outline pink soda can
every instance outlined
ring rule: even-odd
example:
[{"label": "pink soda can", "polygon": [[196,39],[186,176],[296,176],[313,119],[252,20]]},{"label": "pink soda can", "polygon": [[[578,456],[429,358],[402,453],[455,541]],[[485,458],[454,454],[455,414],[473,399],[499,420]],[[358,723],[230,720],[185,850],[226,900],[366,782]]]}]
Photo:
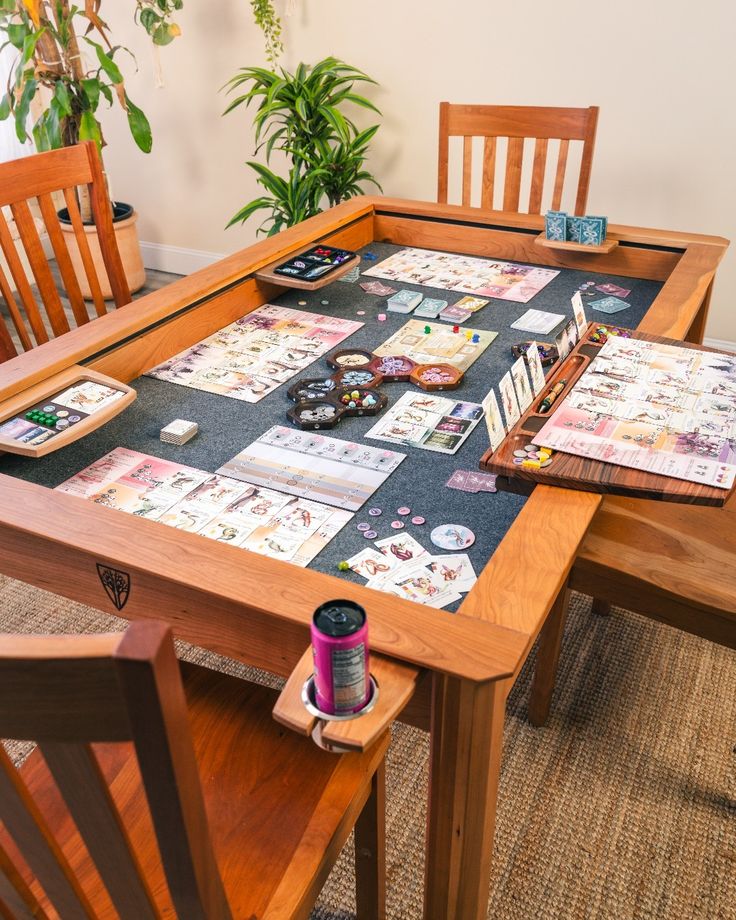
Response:
[{"label": "pink soda can", "polygon": [[322,604],[314,613],[311,628],[311,633],[314,661],[315,704],[319,710],[329,715],[340,715],[358,712],[368,704],[370,697],[368,631],[366,614],[362,607],[350,600],[334,600]]}]

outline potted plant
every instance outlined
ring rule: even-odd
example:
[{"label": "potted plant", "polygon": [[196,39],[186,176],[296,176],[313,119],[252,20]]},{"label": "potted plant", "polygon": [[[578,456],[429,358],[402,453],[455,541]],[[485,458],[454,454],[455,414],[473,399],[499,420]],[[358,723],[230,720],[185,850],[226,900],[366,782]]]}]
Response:
[{"label": "potted plant", "polygon": [[[22,142],[28,139],[28,118],[35,117],[31,131],[37,150],[41,151],[73,145],[84,140],[94,140],[101,151],[105,143],[98,113],[101,104],[118,105],[124,110],[135,143],[145,152],[150,152],[152,145],[151,129],[146,116],[128,96],[118,61],[125,48],[112,43],[108,27],[100,15],[101,0],[85,0],[83,8],[72,5],[68,0],[0,0],[0,30],[18,54],[5,95],[0,103],[0,120],[13,116],[17,135]],[[132,206],[121,202],[112,202],[115,234],[131,291],[139,290],[146,281],[136,230],[137,216]],[[178,26],[170,19],[183,5],[183,0],[135,0],[134,17],[158,45],[168,44],[179,33]],[[85,188],[78,190],[80,208],[105,297],[111,297],[92,219]],[[64,229],[68,229],[69,249],[84,296],[91,296],[71,226],[65,209],[58,213]]]},{"label": "potted plant", "polygon": [[[369,76],[332,56],[311,67],[301,63],[293,73],[253,67],[243,68],[227,84],[228,93],[245,88],[226,108],[225,115],[244,103],[246,107],[257,100],[258,106],[254,119],[256,152],[264,148],[266,164],[250,160],[247,165],[256,173],[258,182],[267,193],[248,203],[233,216],[227,226],[244,222],[257,211],[264,210],[270,212],[257,232],[271,235],[344,200],[362,193],[362,183],[371,183],[380,189],[378,182],[364,167],[369,145],[379,127],[375,125],[360,131],[344,111],[345,106],[355,105],[380,113],[374,104],[354,90],[356,83],[376,84]],[[268,165],[274,150],[285,154],[289,166],[287,176],[279,176]]]}]

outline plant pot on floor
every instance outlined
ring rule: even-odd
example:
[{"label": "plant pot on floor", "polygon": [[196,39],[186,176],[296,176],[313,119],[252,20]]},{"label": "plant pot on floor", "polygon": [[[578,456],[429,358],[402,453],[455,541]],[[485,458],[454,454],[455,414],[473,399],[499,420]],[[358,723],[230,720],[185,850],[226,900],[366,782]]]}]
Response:
[{"label": "plant pot on floor", "polygon": [[[146,279],[136,227],[137,215],[132,206],[122,202],[113,202],[113,227],[120,256],[131,293],[135,293],[143,287]],[[88,300],[93,300],[92,295],[67,209],[61,209],[58,213],[62,231],[65,235],[71,260],[83,297]],[[95,223],[84,224],[84,228],[95,268],[100,284],[105,300],[114,298],[102,257]]]}]

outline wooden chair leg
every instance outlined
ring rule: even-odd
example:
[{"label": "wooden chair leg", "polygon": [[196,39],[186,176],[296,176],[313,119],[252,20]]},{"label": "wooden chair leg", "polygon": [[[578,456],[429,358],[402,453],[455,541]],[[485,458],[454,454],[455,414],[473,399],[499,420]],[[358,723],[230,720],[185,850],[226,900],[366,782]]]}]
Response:
[{"label": "wooden chair leg", "polygon": [[371,782],[371,792],[355,825],[355,864],[357,920],[386,920],[385,896],[386,892],[385,827],[385,764],[381,763]]},{"label": "wooden chair leg", "polygon": [[599,616],[609,616],[611,613],[611,604],[607,601],[593,597],[592,604],[592,613]]},{"label": "wooden chair leg", "polygon": [[549,713],[555,682],[561,645],[569,600],[569,591],[566,586],[560,592],[539,634],[536,663],[528,707],[529,721],[538,727],[545,725]]}]

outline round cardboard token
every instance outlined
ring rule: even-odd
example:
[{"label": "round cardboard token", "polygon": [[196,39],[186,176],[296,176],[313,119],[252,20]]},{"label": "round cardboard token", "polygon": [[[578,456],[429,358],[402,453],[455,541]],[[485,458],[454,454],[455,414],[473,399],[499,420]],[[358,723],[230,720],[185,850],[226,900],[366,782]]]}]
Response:
[{"label": "round cardboard token", "polygon": [[421,516],[414,516],[411,520],[412,524],[417,525],[421,525],[425,523],[425,518]]},{"label": "round cardboard token", "polygon": [[362,532],[370,530],[371,528],[370,524],[363,522],[357,524],[357,530],[361,531]]},{"label": "round cardboard token", "polygon": [[356,310],[356,315],[361,316],[365,315],[366,313],[366,311],[362,310],[358,310],[357,312]]},{"label": "round cardboard token", "polygon": [[305,300],[299,300],[298,303],[299,306],[303,306],[307,305],[307,301]]},{"label": "round cardboard token", "polygon": [[368,514],[371,516],[379,516],[382,514],[382,510],[374,507],[374,508],[369,509]]},{"label": "round cardboard token", "polygon": [[430,537],[432,543],[436,546],[443,549],[451,551],[456,550],[463,550],[471,546],[475,541],[475,534],[468,528],[463,525],[455,524],[445,524],[434,528],[431,532]]},{"label": "round cardboard token", "polygon": [[524,449],[526,453],[529,453],[536,452],[537,449],[535,445],[531,444],[527,444]]},{"label": "round cardboard token", "polygon": [[397,508],[397,513],[400,515],[405,516],[409,514],[411,510],[409,507],[404,506]]},{"label": "round cardboard token", "polygon": [[395,520],[390,525],[392,529],[398,530],[403,529],[405,525],[402,521],[396,520]]},{"label": "round cardboard token", "polygon": [[541,468],[545,468],[548,466],[552,463],[552,459],[546,459],[541,462],[540,466]]},{"label": "round cardboard token", "polygon": [[370,530],[363,532],[363,536],[367,539],[375,539],[377,536],[377,532],[373,530]]},{"label": "round cardboard token", "polygon": [[513,461],[515,464],[519,464],[523,463],[523,458],[519,457],[515,457],[514,456]]},{"label": "round cardboard token", "polygon": [[522,449],[518,449],[513,452],[514,457],[519,457],[523,458],[525,457],[527,452]]}]

